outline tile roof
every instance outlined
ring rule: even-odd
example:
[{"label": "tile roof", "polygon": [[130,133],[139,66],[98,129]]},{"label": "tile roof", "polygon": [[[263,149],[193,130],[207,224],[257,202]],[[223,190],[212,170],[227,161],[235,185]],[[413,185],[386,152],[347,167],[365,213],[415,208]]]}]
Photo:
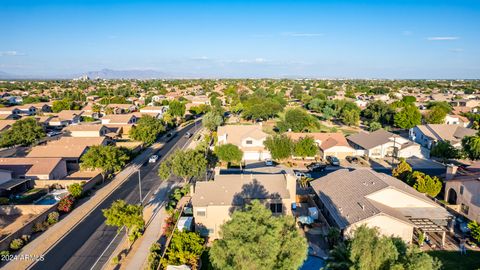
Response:
[{"label": "tile roof", "polygon": [[61,161],[61,158],[28,158],[0,158],[0,169],[5,170],[11,171],[14,173],[14,177],[17,177],[27,175],[45,175],[50,174]]},{"label": "tile roof", "polygon": [[360,146],[365,149],[370,149],[383,144],[390,142],[390,138],[397,136],[399,136],[382,129],[380,129],[370,133],[366,132],[360,132],[356,134],[351,135],[346,138],[347,140],[352,142],[355,144]]},{"label": "tile roof", "polygon": [[262,131],[262,125],[226,125],[218,127],[217,135],[222,136],[227,135],[227,143],[233,143],[231,144],[241,145],[242,140],[246,138],[251,138],[259,140],[267,137],[269,135]]},{"label": "tile roof", "polygon": [[426,136],[434,140],[443,140],[455,142],[456,141],[460,141],[463,137],[467,136],[471,136],[476,135],[477,131],[472,129],[466,128],[458,125],[436,124],[429,124],[425,125],[418,125],[417,128]]},{"label": "tile roof", "polygon": [[250,175],[216,175],[214,181],[202,182],[197,182],[195,188],[195,192],[192,198],[192,204],[197,207],[199,206],[220,205],[234,205],[236,206],[243,205],[245,199],[263,199],[276,198],[287,199],[291,197],[287,188],[287,181],[284,174],[252,174]]},{"label": "tile roof", "polygon": [[[367,196],[384,189],[392,188],[399,191],[414,197],[433,206],[437,206],[437,208],[428,208],[435,217],[446,215],[446,211],[435,204],[424,195],[418,192],[403,182],[391,176],[382,173],[378,173],[370,169],[358,169],[351,171],[347,169],[341,169],[327,175],[311,182],[312,187],[338,225],[343,228],[376,215],[382,214],[386,214],[405,221],[406,212],[415,213],[410,209],[393,208],[367,198]],[[423,214],[423,208],[416,209]]]},{"label": "tile roof", "polygon": [[32,148],[26,157],[48,157],[71,158],[79,158],[86,150],[89,146],[99,145],[103,144],[106,139],[105,137],[62,137],[58,140],[50,141],[44,146],[36,146]]}]

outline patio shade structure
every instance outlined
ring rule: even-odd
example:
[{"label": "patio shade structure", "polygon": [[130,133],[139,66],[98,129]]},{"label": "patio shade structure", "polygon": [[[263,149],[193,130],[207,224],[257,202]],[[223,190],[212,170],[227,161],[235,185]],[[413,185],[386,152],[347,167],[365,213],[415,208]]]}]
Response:
[{"label": "patio shade structure", "polygon": [[425,232],[437,232],[442,233],[442,248],[445,244],[446,228],[435,223],[431,220],[427,218],[410,218],[409,220],[418,228],[422,231]]}]

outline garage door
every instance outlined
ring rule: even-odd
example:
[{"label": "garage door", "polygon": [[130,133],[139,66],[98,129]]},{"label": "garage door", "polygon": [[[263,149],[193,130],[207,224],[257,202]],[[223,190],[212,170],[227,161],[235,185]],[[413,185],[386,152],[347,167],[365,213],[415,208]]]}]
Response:
[{"label": "garage door", "polygon": [[257,161],[260,160],[260,152],[244,152],[243,158],[248,161],[250,160],[254,161],[253,160]]},{"label": "garage door", "polygon": [[340,159],[345,159],[346,156],[355,156],[356,153],[352,152],[325,152],[325,156],[334,156]]}]

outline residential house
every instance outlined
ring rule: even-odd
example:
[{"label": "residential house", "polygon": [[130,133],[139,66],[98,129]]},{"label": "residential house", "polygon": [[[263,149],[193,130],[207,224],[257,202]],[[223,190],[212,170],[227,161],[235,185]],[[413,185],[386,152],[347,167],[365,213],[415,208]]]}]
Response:
[{"label": "residential house", "polygon": [[461,147],[461,140],[466,136],[471,136],[475,135],[478,131],[468,128],[466,128],[460,125],[434,124],[427,124],[425,125],[419,125],[415,127],[410,129],[409,134],[410,139],[429,149],[431,149],[434,144],[439,141],[449,141],[453,146],[458,148]]},{"label": "residential house", "polygon": [[73,125],[66,128],[67,134],[72,137],[102,137],[109,133],[109,129],[105,126],[100,124],[82,124],[78,125]]},{"label": "residential house", "polygon": [[165,113],[167,112],[169,107],[167,106],[146,106],[148,107],[141,108],[140,111],[141,114],[149,114],[156,115],[157,118],[162,118],[164,114]]},{"label": "residential house", "polygon": [[459,168],[456,166],[450,165],[447,169],[445,184],[445,195],[444,200],[449,204],[449,208],[452,208],[469,219],[474,220],[480,223],[480,162],[476,162],[470,166],[463,168]]},{"label": "residential house", "polygon": [[341,169],[311,182],[311,186],[316,194],[315,201],[324,216],[330,225],[340,229],[343,236],[350,236],[357,226],[364,225],[371,227],[377,227],[381,233],[388,236],[392,235],[399,237],[408,243],[412,242],[414,228],[430,233],[441,233],[444,240],[447,225],[452,217],[445,209],[403,182],[391,176],[368,169],[358,169],[350,171],[346,169]]},{"label": "residential house", "polygon": [[11,128],[12,126],[16,121],[17,120],[0,120],[0,132],[3,132]]},{"label": "residential house", "polygon": [[41,179],[61,179],[67,175],[67,170],[65,161],[60,158],[0,158],[0,196],[7,197],[11,195],[31,189],[34,185],[32,180]]},{"label": "residential house", "polygon": [[243,160],[248,161],[259,161],[272,158],[270,152],[265,148],[264,143],[268,136],[269,135],[262,131],[262,125],[226,125],[219,127],[217,132],[218,138],[218,145],[227,144],[233,144],[238,146],[243,152]]},{"label": "residential house", "polygon": [[20,106],[15,106],[16,110],[17,108],[18,110],[17,114],[28,116],[30,116],[36,114],[37,110],[37,108],[35,106],[31,105],[22,105]]},{"label": "residential house", "polygon": [[14,107],[1,107],[0,110],[0,115],[4,115],[8,116],[12,115],[19,116],[20,114],[20,110],[18,108]]},{"label": "residential house", "polygon": [[11,105],[15,105],[22,104],[23,102],[23,98],[20,96],[8,96],[3,98]]},{"label": "residential house", "polygon": [[381,129],[370,133],[366,132],[362,132],[351,135],[346,138],[350,144],[356,151],[357,155],[367,156],[373,158],[382,158],[394,156],[396,157],[409,158],[414,156],[422,158],[426,155],[421,149],[420,145],[400,136]]},{"label": "residential house", "polygon": [[52,103],[50,102],[40,102],[42,103],[38,103],[30,104],[36,108],[36,112],[52,112]]},{"label": "residential house", "polygon": [[118,114],[106,115],[101,118],[101,120],[102,124],[107,125],[129,125],[137,123],[137,119],[138,117],[131,113],[129,114]]},{"label": "residential house", "polygon": [[310,137],[314,139],[320,150],[320,155],[322,158],[326,158],[326,156],[334,156],[340,159],[343,159],[348,156],[356,156],[356,150],[351,147],[342,133],[303,133],[287,132],[286,135],[295,141],[305,137]]},{"label": "residential house", "polygon": [[466,117],[460,115],[454,114],[448,114],[445,118],[445,124],[450,125],[459,125],[463,127],[467,127],[471,126],[471,121]]},{"label": "residential house", "polygon": [[210,241],[219,237],[220,226],[230,219],[232,213],[236,210],[242,208],[253,200],[259,200],[276,215],[285,214],[291,215],[292,202],[295,203],[296,189],[296,179],[293,175],[287,174],[254,174],[246,175],[243,174],[239,175],[216,175],[214,181],[197,181],[194,187],[192,187],[193,193],[191,202],[192,202],[196,230],[200,232],[203,236],[208,236]]},{"label": "residential house", "polygon": [[71,125],[77,124],[81,122],[81,117],[83,113],[83,110],[63,110],[56,114],[52,114],[53,117],[49,120],[48,125],[52,127],[65,127]]},{"label": "residential house", "polygon": [[465,107],[474,108],[479,106],[480,104],[480,100],[474,99],[462,99],[458,100],[454,100],[449,102],[453,107]]},{"label": "residential house", "polygon": [[35,158],[43,158],[47,157],[52,158],[62,158],[66,162],[68,170],[75,170],[79,168],[79,164],[81,156],[87,151],[89,147],[93,146],[102,145],[106,145],[109,141],[104,137],[61,137],[60,139],[56,140],[49,141],[46,145],[41,145],[33,147],[26,157]]},{"label": "residential house", "polygon": [[108,108],[112,108],[114,114],[125,114],[133,112],[137,110],[137,106],[132,104],[109,104],[105,107]]}]

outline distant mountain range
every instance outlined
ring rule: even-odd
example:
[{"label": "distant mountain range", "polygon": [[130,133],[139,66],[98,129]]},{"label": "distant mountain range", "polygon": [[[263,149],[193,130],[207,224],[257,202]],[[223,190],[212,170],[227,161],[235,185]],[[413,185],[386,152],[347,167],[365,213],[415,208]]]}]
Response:
[{"label": "distant mountain range", "polygon": [[86,75],[91,79],[162,79],[166,78],[183,77],[181,76],[176,76],[162,72],[154,70],[123,70],[104,69],[97,71],[89,71],[84,73],[70,74],[48,75],[23,75],[11,74],[6,72],[0,71],[0,79],[72,79],[81,77]]},{"label": "distant mountain range", "polygon": [[94,79],[98,78],[103,79],[160,79],[169,77],[173,77],[172,76],[164,72],[153,70],[121,70],[103,69],[99,71],[91,71],[82,75],[87,75],[90,79]]}]

